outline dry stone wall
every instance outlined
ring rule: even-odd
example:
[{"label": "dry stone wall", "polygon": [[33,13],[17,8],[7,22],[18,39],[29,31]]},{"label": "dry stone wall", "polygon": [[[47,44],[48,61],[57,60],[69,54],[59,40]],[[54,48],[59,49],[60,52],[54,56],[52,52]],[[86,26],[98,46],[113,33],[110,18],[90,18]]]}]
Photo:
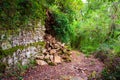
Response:
[{"label": "dry stone wall", "polygon": [[18,62],[23,65],[28,64],[32,58],[33,60],[34,58],[34,56],[38,54],[41,54],[44,49],[45,41],[44,43],[45,27],[43,26],[41,26],[40,22],[34,29],[26,30],[19,30],[18,34],[15,34],[16,33],[14,32],[11,33],[15,33],[13,34],[6,34],[6,32],[1,34],[0,35],[0,63],[3,64],[1,63],[7,64],[8,67],[15,67]]}]

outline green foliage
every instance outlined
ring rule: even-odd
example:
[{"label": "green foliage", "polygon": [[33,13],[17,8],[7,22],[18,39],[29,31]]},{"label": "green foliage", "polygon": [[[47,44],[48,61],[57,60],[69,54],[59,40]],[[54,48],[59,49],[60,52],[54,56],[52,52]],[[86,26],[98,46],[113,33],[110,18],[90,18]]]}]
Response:
[{"label": "green foliage", "polygon": [[[74,0],[76,1],[70,0],[71,1],[67,0],[66,1],[62,0],[61,1],[55,0],[41,0],[42,5],[44,10],[42,11],[45,11],[45,9],[48,9],[51,13],[55,21],[53,25],[50,26],[54,29],[57,38],[64,42],[69,43],[73,48],[77,48],[80,49],[87,54],[93,53],[94,51],[99,50],[100,50],[102,45],[106,44],[110,46],[109,47],[110,49],[112,48],[115,53],[119,53],[119,44],[118,47],[117,47],[111,46],[117,44],[119,43],[119,40],[117,40],[119,37],[119,28],[116,27],[119,27],[119,11],[120,11],[118,7],[119,7],[119,4],[117,0],[115,1],[105,1],[103,0],[99,1],[92,0],[88,0],[88,4],[85,4],[84,8],[83,5],[81,1],[82,0]],[[83,9],[80,11],[81,7]],[[114,27],[115,25],[115,29],[113,29]],[[34,0],[33,3],[35,3]],[[110,42],[114,41],[113,42],[113,43]],[[40,4],[35,4],[38,5]],[[38,13],[39,15],[39,10]]]},{"label": "green foliage", "polygon": [[[48,8],[51,12],[54,18],[55,22],[51,27],[53,27],[54,30],[57,38],[63,42],[70,43],[72,38],[74,37],[75,32],[73,28],[76,26],[73,24],[77,19],[78,15],[78,13],[80,10],[82,6],[82,4],[81,0],[74,0],[76,1],[72,0],[67,0],[63,1],[65,0],[57,1],[59,0],[53,0],[55,1],[51,3],[53,4],[50,4]],[[69,5],[70,4],[72,5]]]},{"label": "green foliage", "polygon": [[19,49],[23,50],[24,48],[24,46],[17,46],[6,50],[2,50],[2,48],[0,48],[0,59],[2,59],[2,58],[7,56],[10,55],[11,55]]},{"label": "green foliage", "polygon": [[[120,38],[119,40],[120,34],[120,27],[119,23],[120,19],[120,13],[119,15],[120,9],[119,10],[120,4],[118,0],[112,1],[102,1],[97,2],[97,0],[89,0],[88,4],[86,4],[84,8],[82,10],[82,19],[84,19],[80,21],[80,25],[77,38],[78,38],[75,42],[79,43],[78,49],[81,49],[84,53],[88,54],[96,52],[99,53],[95,56],[97,57],[102,61],[105,63],[106,67],[102,74],[102,77],[100,79],[102,78],[102,80],[119,80],[120,76],[120,65],[119,61],[120,53]],[[79,38],[79,42],[77,42],[78,40]]]},{"label": "green foliage", "polygon": [[45,41],[41,41],[37,42],[28,44],[28,46],[35,46],[36,47],[40,45],[43,49],[45,46]]},{"label": "green foliage", "polygon": [[45,11],[43,6],[41,2],[43,1],[41,0],[37,1],[39,0],[1,0],[0,3],[0,24],[1,22],[0,27],[3,28],[13,29],[16,28],[21,27],[25,26],[23,27],[27,26],[30,21],[32,21],[32,22],[37,19],[41,19],[42,22],[45,18]]},{"label": "green foliage", "polygon": [[106,68],[102,71],[102,79],[105,80],[119,80],[120,78],[120,61],[119,63],[120,58],[116,57],[112,59],[111,59],[109,63],[106,64]]},{"label": "green foliage", "polygon": [[[112,1],[114,2],[104,1],[106,2],[100,1],[98,2],[94,0],[89,0],[87,5],[86,3],[84,7],[81,11],[82,20],[81,18],[80,22],[76,22],[80,25],[77,27],[76,26],[77,30],[75,36],[77,37],[72,39],[74,39],[72,43],[74,44],[71,46],[74,46],[79,49],[83,51],[84,53],[89,54],[94,52],[97,51],[95,50],[100,51],[100,49],[106,45],[107,45],[106,47],[113,50],[115,53],[119,53],[120,48],[119,45],[120,47],[119,32],[120,32],[119,29],[120,28],[119,21],[120,21],[119,14],[119,6],[120,6],[118,2]],[[114,10],[115,9],[117,10]]]},{"label": "green foliage", "polygon": [[63,14],[55,14],[55,17],[56,25],[54,26],[53,27],[56,33],[57,37],[61,38],[62,41],[68,41],[70,39],[67,39],[71,36],[69,35],[70,33],[70,24],[68,23],[70,23],[68,19],[68,16],[67,16]]},{"label": "green foliage", "polygon": [[102,72],[103,78],[103,80],[119,80],[120,76],[119,72],[120,74],[120,65],[119,68],[116,69],[116,71],[110,73],[108,69],[106,69]]}]

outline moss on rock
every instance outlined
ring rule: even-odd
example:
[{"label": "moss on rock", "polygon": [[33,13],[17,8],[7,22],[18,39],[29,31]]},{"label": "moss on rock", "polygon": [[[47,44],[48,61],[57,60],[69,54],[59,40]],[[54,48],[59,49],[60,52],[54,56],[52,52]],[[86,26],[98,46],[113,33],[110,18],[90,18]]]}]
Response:
[{"label": "moss on rock", "polygon": [[22,50],[30,46],[35,46],[36,47],[40,45],[41,47],[45,47],[45,42],[43,41],[38,41],[40,42],[31,43],[26,46],[22,45],[13,47],[9,49],[3,50],[0,46],[0,58],[1,60],[4,56],[5,57],[9,55],[14,55],[12,54],[18,50],[18,49]]}]

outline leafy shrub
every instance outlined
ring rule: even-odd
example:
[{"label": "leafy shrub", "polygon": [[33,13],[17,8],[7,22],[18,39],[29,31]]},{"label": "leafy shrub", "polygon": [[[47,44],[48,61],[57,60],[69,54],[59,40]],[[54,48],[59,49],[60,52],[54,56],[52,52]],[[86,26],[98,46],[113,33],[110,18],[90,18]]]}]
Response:
[{"label": "leafy shrub", "polygon": [[0,26],[1,28],[5,28],[12,29],[19,27],[27,26],[27,24],[31,21],[33,21],[40,18],[42,21],[45,17],[44,14],[45,14],[43,5],[39,2],[43,2],[42,1],[34,0],[11,0],[13,1],[9,0],[2,0],[0,3],[0,24],[1,22]]},{"label": "leafy shrub", "polygon": [[106,64],[106,68],[103,70],[102,75],[102,79],[105,80],[119,80],[120,78],[120,58],[118,57],[114,58],[110,61],[110,62]]},{"label": "leafy shrub", "polygon": [[[119,45],[120,47],[119,42],[120,44],[119,35],[119,26],[120,28],[118,20],[120,20],[119,16],[118,14],[120,10],[119,9],[119,5],[117,1],[110,2],[108,1],[105,2],[101,1],[98,2],[96,1],[89,0],[89,3],[85,5],[85,6],[81,11],[82,20],[80,20],[79,28],[78,26],[77,29],[78,27],[76,37],[73,43],[77,43],[78,46],[75,45],[76,47],[85,53],[88,54],[96,52],[97,49],[97,51],[100,51],[101,47],[102,49],[106,47],[103,46],[109,47],[107,48],[114,50],[116,54],[119,53]],[[114,19],[110,17],[112,16],[118,16]],[[115,12],[114,8],[115,9],[117,10]],[[98,4],[100,5],[97,5]],[[115,5],[115,8],[114,7]]]},{"label": "leafy shrub", "polygon": [[[72,38],[75,38],[75,32],[76,34],[75,30],[75,26],[77,25],[73,24],[78,20],[74,20],[77,18],[77,14],[79,13],[77,13],[81,8],[82,4],[81,0],[75,0],[77,1],[69,0],[65,0],[67,1],[62,0],[60,1],[56,0],[52,3],[54,4],[49,5],[49,8],[48,8],[52,13],[52,14],[54,17],[55,23],[50,27],[53,27],[54,30],[57,38],[63,42],[70,43],[72,40]],[[75,5],[76,5],[76,7],[72,6]],[[70,4],[72,5],[69,5]],[[78,5],[79,4],[81,5]]]}]

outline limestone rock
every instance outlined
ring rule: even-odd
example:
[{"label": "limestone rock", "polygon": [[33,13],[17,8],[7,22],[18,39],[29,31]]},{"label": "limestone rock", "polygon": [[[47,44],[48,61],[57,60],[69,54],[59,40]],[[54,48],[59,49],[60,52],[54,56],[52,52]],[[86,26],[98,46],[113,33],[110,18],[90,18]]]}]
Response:
[{"label": "limestone rock", "polygon": [[57,63],[61,63],[62,61],[61,57],[59,56],[54,56],[54,62]]},{"label": "limestone rock", "polygon": [[61,43],[59,42],[56,43],[59,45],[61,45]]},{"label": "limestone rock", "polygon": [[71,57],[70,59],[71,54],[69,50],[68,50],[66,46],[65,48],[65,43],[62,43],[58,41],[54,38],[55,37],[49,34],[46,34],[45,36],[46,46],[45,44],[46,52],[44,50],[43,55],[44,53],[45,57],[43,60],[44,60],[49,64],[50,63],[51,64],[55,63],[53,64],[62,63],[62,61],[69,62],[71,61]]},{"label": "limestone rock", "polygon": [[50,54],[55,54],[56,53],[56,49],[52,49],[51,51],[50,49]]},{"label": "limestone rock", "polygon": [[62,47],[66,46],[65,45],[65,43],[61,44]]},{"label": "limestone rock", "polygon": [[[8,32],[4,31],[3,30],[2,34],[0,34],[1,41],[0,42],[0,46],[2,50],[10,49],[12,51],[7,53],[12,53],[9,55],[10,54],[6,54],[3,59],[0,59],[0,61],[7,64],[7,66],[14,67],[16,67],[17,63],[20,62],[20,64],[25,65],[30,63],[30,60],[29,59],[33,60],[34,58],[35,60],[35,55],[40,53],[42,52],[42,48],[44,48],[44,36],[45,34],[44,33],[45,27],[43,27],[39,25],[40,26],[36,26],[36,28],[26,30],[22,29],[17,29],[16,31],[18,32],[13,32],[13,30],[9,30]],[[43,56],[39,56],[39,58],[43,59]],[[42,40],[43,42],[41,42]]]},{"label": "limestone rock", "polygon": [[44,53],[48,50],[45,49],[43,49],[42,52]]},{"label": "limestone rock", "polygon": [[3,50],[8,49],[12,47],[10,43],[11,42],[5,41],[1,44],[1,46]]},{"label": "limestone rock", "polygon": [[38,59],[44,59],[44,55],[36,55],[35,58]]},{"label": "limestone rock", "polygon": [[54,59],[53,61],[53,55],[50,55],[50,59],[53,63]]},{"label": "limestone rock", "polygon": [[45,55],[49,54],[49,52],[44,52],[46,53],[42,53]]},{"label": "limestone rock", "polygon": [[51,49],[51,47],[49,47],[48,50],[49,52]]},{"label": "limestone rock", "polygon": [[23,59],[22,61],[22,65],[24,65],[28,63],[28,60],[27,59]]},{"label": "limestone rock", "polygon": [[61,56],[65,63],[66,62],[71,62],[71,60],[70,56],[62,55],[64,56]]},{"label": "limestone rock", "polygon": [[55,44],[56,42],[55,38],[53,38],[52,43]]},{"label": "limestone rock", "polygon": [[50,55],[48,54],[43,58],[48,59],[49,59]]},{"label": "limestone rock", "polygon": [[8,60],[8,64],[11,65],[13,64],[13,58],[9,56]]},{"label": "limestone rock", "polygon": [[46,62],[42,60],[36,60],[36,63],[39,65],[47,65],[47,62]]},{"label": "limestone rock", "polygon": [[55,49],[56,48],[57,48],[61,47],[57,44],[54,44]]}]

